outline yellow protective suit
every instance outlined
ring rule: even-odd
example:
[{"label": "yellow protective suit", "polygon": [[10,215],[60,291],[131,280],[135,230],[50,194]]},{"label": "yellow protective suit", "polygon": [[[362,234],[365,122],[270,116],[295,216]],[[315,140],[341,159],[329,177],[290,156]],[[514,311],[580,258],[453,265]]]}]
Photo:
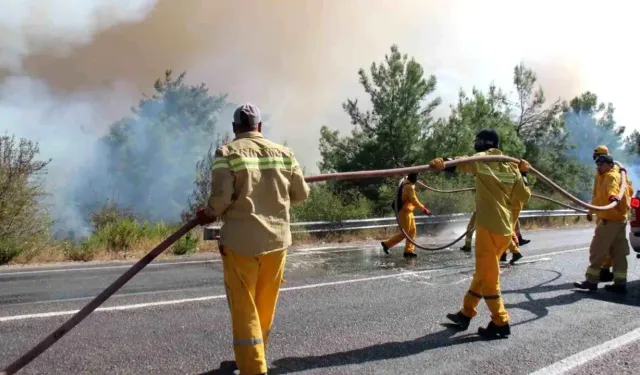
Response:
[{"label": "yellow protective suit", "polygon": [[[597,283],[600,279],[600,270],[606,258],[610,257],[613,268],[614,282],[621,284],[626,283],[627,263],[626,257],[629,253],[629,247],[626,235],[626,226],[630,207],[630,203],[633,187],[629,184],[619,204],[614,208],[604,211],[597,211],[597,225],[589,252],[589,266],[586,272],[586,280]],[[620,190],[620,184],[621,174],[618,168],[612,168],[611,170],[599,176],[598,183],[595,187],[592,204],[602,206],[610,203],[609,198],[618,194]]]},{"label": "yellow protective suit", "polygon": [[[399,219],[401,227],[406,231],[410,239],[414,240],[417,233],[415,219],[413,212],[416,208],[424,210],[424,205],[418,200],[415,189],[415,185],[407,181],[404,184],[402,189],[401,198],[403,205],[399,213]],[[387,248],[392,248],[403,240],[405,240],[404,234],[400,231],[385,241],[383,242]],[[409,241],[405,241],[405,253],[413,254],[415,251],[415,245]]]},{"label": "yellow protective suit", "polygon": [[[596,172],[592,192],[592,203],[596,196],[596,192],[597,188],[602,182],[604,176]],[[600,155],[609,155],[608,147],[604,145],[600,145],[594,149],[594,158]],[[610,255],[608,255],[603,259],[602,268],[608,270],[612,265],[612,260]],[[633,196],[633,188],[629,180],[628,176],[626,176],[627,185],[630,190],[630,196]],[[619,167],[616,165],[612,168],[619,171]],[[589,214],[593,214],[595,212],[593,210],[589,210]],[[596,219],[596,224],[599,224],[600,220]]]},{"label": "yellow protective suit", "polygon": [[255,256],[250,256],[239,254],[227,248],[221,250],[224,270],[226,294],[231,315],[233,334],[233,341],[236,363],[241,374],[261,374],[267,372],[265,356],[268,339],[274,317],[285,266],[286,250],[274,251]]},{"label": "yellow protective suit", "polygon": [[[490,311],[493,323],[498,326],[506,326],[509,322],[509,317],[501,297],[499,275],[499,259],[503,252],[508,248],[513,232],[512,209],[514,202],[520,202],[524,205],[530,198],[531,192],[525,184],[518,168],[515,164],[502,162],[477,162],[456,166],[457,170],[463,173],[474,174],[476,183],[476,231],[475,270],[470,287],[463,300],[462,314],[470,318],[476,317],[479,300],[484,298]],[[444,160],[439,158],[431,161],[430,166],[437,169],[444,169]],[[501,151],[497,149],[492,149],[473,155],[502,155]]]}]

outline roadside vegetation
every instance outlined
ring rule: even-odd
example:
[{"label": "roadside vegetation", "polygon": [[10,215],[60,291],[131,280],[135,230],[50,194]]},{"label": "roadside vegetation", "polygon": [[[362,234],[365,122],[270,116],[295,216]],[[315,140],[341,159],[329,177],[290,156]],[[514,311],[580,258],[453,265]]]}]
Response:
[{"label": "roadside vegetation", "polygon": [[[41,158],[38,144],[6,134],[0,138],[0,264],[71,260],[128,259],[139,257],[171,233],[203,206],[211,185],[212,150],[230,140],[227,123],[234,104],[227,101],[227,94],[211,95],[206,84],[190,85],[185,82],[185,72],[177,76],[169,71],[155,82],[153,95],[144,97],[127,117],[113,123],[97,147],[105,161],[99,170],[92,168],[82,171],[84,185],[79,185],[70,205],[83,221],[75,227],[63,226],[49,203],[56,193],[45,188],[48,168],[53,161]],[[633,162],[640,150],[640,133],[635,131],[625,138],[624,128],[615,122],[615,109],[611,103],[601,103],[595,93],[586,92],[574,98],[547,99],[534,71],[522,64],[513,68],[513,87],[461,88],[458,101],[450,109],[448,116],[437,119],[433,111],[442,106],[436,77],[425,72],[421,64],[402,52],[394,44],[382,61],[372,63],[369,70],[361,69],[356,77],[363,87],[365,106],[357,99],[346,99],[342,108],[351,117],[352,129],[347,136],[324,125],[319,134],[321,158],[317,166],[322,173],[393,168],[425,164],[433,158],[472,154],[474,134],[483,128],[494,128],[501,135],[504,154],[526,159],[538,169],[583,200],[590,199],[593,173],[592,149],[597,145],[606,144],[616,159],[628,164]],[[369,179],[313,184],[311,199],[291,209],[294,221],[335,221],[391,215],[390,205],[398,179]],[[422,191],[419,198],[436,214],[473,212],[473,193],[442,194]],[[169,257],[215,250],[215,242],[202,242],[202,233],[199,227],[180,240],[167,253]],[[420,179],[429,186],[447,190],[474,186],[470,176],[443,173],[421,175]],[[331,239],[337,241],[372,238],[387,234],[382,231],[295,237],[300,242]],[[555,219],[527,223],[532,226],[577,224],[575,219]],[[532,199],[525,209],[558,209],[553,203]],[[549,196],[554,195],[550,189],[532,179],[533,191]]]}]

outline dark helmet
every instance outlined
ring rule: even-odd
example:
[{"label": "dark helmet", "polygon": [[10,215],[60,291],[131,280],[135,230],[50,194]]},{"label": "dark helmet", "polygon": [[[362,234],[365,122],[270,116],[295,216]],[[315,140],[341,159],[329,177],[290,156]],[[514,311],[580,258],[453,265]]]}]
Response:
[{"label": "dark helmet", "polygon": [[418,174],[416,173],[409,173],[407,177],[408,181],[409,181],[414,184],[417,182],[418,178]]},{"label": "dark helmet", "polygon": [[475,148],[476,152],[481,152],[486,151],[492,148],[496,148],[496,149],[500,147],[500,139],[498,135],[495,130],[491,129],[486,129],[481,131],[476,135],[475,142]]}]

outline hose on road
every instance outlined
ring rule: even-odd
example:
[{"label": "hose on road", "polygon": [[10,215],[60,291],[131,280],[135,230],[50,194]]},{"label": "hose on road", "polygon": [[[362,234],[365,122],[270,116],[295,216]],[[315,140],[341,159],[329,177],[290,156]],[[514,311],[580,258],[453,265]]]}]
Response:
[{"label": "hose on road", "polygon": [[[0,375],[12,375],[28,364],[50,347],[83,320],[158,256],[183,236],[198,225],[195,219],[188,222],[168,237],[136,263],[114,282],[62,325],[30,350],[12,363],[2,371]],[[333,180],[348,180],[381,177],[406,175],[410,173],[418,173],[432,171],[431,167],[426,165],[422,166],[392,169],[327,174],[305,177],[305,181],[310,183]],[[552,187],[558,192],[582,207],[597,211],[610,209],[618,205],[617,201],[605,206],[594,206],[581,201],[543,175],[532,167],[530,171]],[[520,159],[504,156],[474,156],[445,162],[445,168],[476,162],[508,162],[519,163]],[[622,199],[626,186],[626,172],[621,166],[622,177],[621,190],[617,200]],[[410,240],[405,232],[405,237],[417,246],[414,242]]]}]

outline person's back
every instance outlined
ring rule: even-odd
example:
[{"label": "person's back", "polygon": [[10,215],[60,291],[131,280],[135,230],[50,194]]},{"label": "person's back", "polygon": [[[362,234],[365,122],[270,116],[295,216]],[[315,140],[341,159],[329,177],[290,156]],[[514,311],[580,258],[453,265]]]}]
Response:
[{"label": "person's back", "polygon": [[266,139],[261,134],[262,125],[259,108],[246,103],[235,110],[232,126],[236,137],[233,141],[217,150],[213,164],[211,193],[206,208],[197,212],[199,224],[207,224],[219,216],[224,221],[220,238],[220,251],[223,265],[225,285],[233,328],[234,350],[238,369],[244,374],[266,374],[267,368],[265,354],[285,268],[287,247],[291,244],[290,221],[290,204],[307,200],[310,190],[291,150]]},{"label": "person's back", "polygon": [[247,255],[254,255],[287,247],[291,244],[290,221],[290,205],[305,200],[309,194],[308,186],[304,182],[302,174],[292,151],[263,137],[260,132],[246,132],[238,135],[235,140],[220,148],[217,153],[222,154],[217,158],[212,177],[213,182],[217,177],[225,178],[230,172],[233,176],[233,201],[223,215],[224,222],[221,232],[221,240],[223,244]]}]

